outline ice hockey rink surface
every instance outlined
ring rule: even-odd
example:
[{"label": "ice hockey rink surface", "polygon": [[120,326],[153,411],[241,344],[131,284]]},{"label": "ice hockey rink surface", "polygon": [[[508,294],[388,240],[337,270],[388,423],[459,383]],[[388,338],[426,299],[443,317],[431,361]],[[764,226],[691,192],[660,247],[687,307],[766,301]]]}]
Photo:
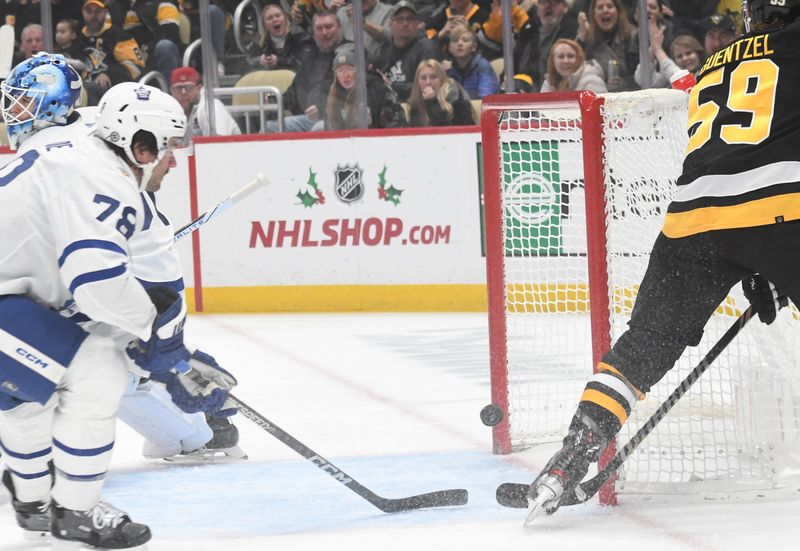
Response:
[{"label": "ice hockey rink surface", "polygon": [[[451,551],[488,550],[543,551],[644,549],[710,551],[797,550],[800,492],[773,498],[712,501],[677,496],[644,498],[622,497],[619,507],[603,507],[594,502],[558,511],[532,528],[523,528],[524,511],[503,509],[494,502],[495,487],[503,481],[530,482],[549,456],[549,451],[534,450],[508,456],[492,456],[490,429],[482,425],[477,414],[489,399],[487,319],[485,314],[339,314],[331,315],[193,315],[188,324],[186,338],[213,355],[240,379],[235,395],[380,496],[394,498],[449,488],[467,488],[471,496],[466,506],[385,514],[241,416],[235,417],[249,460],[238,463],[178,465],[144,460],[140,453],[142,438],[120,424],[104,497],[151,527],[154,537],[146,549],[168,551],[311,550],[438,550]],[[6,551],[48,549],[50,543],[25,541],[15,523],[7,495],[0,493],[0,549]]]}]

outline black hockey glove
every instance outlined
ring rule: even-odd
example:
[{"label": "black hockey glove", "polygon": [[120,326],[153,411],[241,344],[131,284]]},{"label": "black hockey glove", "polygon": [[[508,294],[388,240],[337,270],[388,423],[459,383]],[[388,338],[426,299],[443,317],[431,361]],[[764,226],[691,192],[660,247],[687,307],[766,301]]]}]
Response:
[{"label": "black hockey glove", "polygon": [[768,325],[774,322],[776,318],[778,309],[788,305],[788,298],[784,295],[780,295],[776,287],[765,278],[757,273],[742,280],[742,285],[743,291],[746,297],[759,317],[760,321]]}]

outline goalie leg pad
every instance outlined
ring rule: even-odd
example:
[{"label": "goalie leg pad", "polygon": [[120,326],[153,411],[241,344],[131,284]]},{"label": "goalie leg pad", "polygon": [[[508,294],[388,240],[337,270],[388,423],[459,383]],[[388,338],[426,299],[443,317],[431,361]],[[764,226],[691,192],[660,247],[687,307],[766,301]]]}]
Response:
[{"label": "goalie leg pad", "polygon": [[170,456],[200,448],[213,437],[213,433],[202,413],[187,414],[174,404],[171,397],[162,384],[148,380],[124,395],[119,412],[119,418],[148,440],[146,456],[153,458]]}]

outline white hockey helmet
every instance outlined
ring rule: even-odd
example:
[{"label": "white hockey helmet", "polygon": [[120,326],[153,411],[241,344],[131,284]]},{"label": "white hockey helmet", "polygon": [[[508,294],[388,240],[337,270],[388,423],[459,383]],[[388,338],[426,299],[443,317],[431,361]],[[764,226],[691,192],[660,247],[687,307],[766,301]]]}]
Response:
[{"label": "white hockey helmet", "polygon": [[156,162],[163,157],[171,138],[180,138],[184,136],[187,122],[183,109],[173,97],[154,87],[133,82],[128,82],[113,86],[104,94],[99,103],[94,134],[105,141],[123,149],[132,164],[140,167],[144,165],[136,160],[131,147],[134,135],[140,130],[148,132],[154,136],[158,150]]}]

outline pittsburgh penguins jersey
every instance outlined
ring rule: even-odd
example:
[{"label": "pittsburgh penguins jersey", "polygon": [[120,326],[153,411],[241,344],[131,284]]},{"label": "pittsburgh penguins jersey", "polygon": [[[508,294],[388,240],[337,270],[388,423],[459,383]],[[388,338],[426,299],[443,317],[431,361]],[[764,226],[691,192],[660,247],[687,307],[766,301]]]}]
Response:
[{"label": "pittsburgh penguins jersey", "polygon": [[93,81],[98,74],[107,73],[113,84],[138,79],[141,75],[145,65],[143,56],[135,39],[123,30],[112,25],[110,21],[106,21],[101,33],[96,36],[90,35],[87,27],[83,28],[79,37],[84,52],[89,81]]},{"label": "pittsburgh penguins jersey", "polygon": [[137,282],[130,269],[129,239],[141,226],[142,217],[138,213],[140,201],[136,178],[128,166],[97,137],[85,137],[75,141],[62,141],[48,150],[28,149],[0,170],[0,206],[5,214],[0,219],[0,232],[4,237],[0,242],[0,295],[24,295],[63,313],[75,308],[95,322],[120,329],[143,339],[149,339],[156,312],[142,285]]},{"label": "pittsburgh penguins jersey", "polygon": [[713,230],[760,226],[800,219],[800,80],[800,20],[782,29],[743,35],[728,46],[707,59],[699,74],[698,82],[690,94],[688,126],[689,142],[676,197],[669,206],[663,231],[667,237],[677,238]]},{"label": "pittsburgh penguins jersey", "polygon": [[179,8],[173,0],[138,0],[131,3],[124,19],[123,28],[128,33],[141,45],[149,44],[154,45],[158,40],[167,39],[180,44]]}]

